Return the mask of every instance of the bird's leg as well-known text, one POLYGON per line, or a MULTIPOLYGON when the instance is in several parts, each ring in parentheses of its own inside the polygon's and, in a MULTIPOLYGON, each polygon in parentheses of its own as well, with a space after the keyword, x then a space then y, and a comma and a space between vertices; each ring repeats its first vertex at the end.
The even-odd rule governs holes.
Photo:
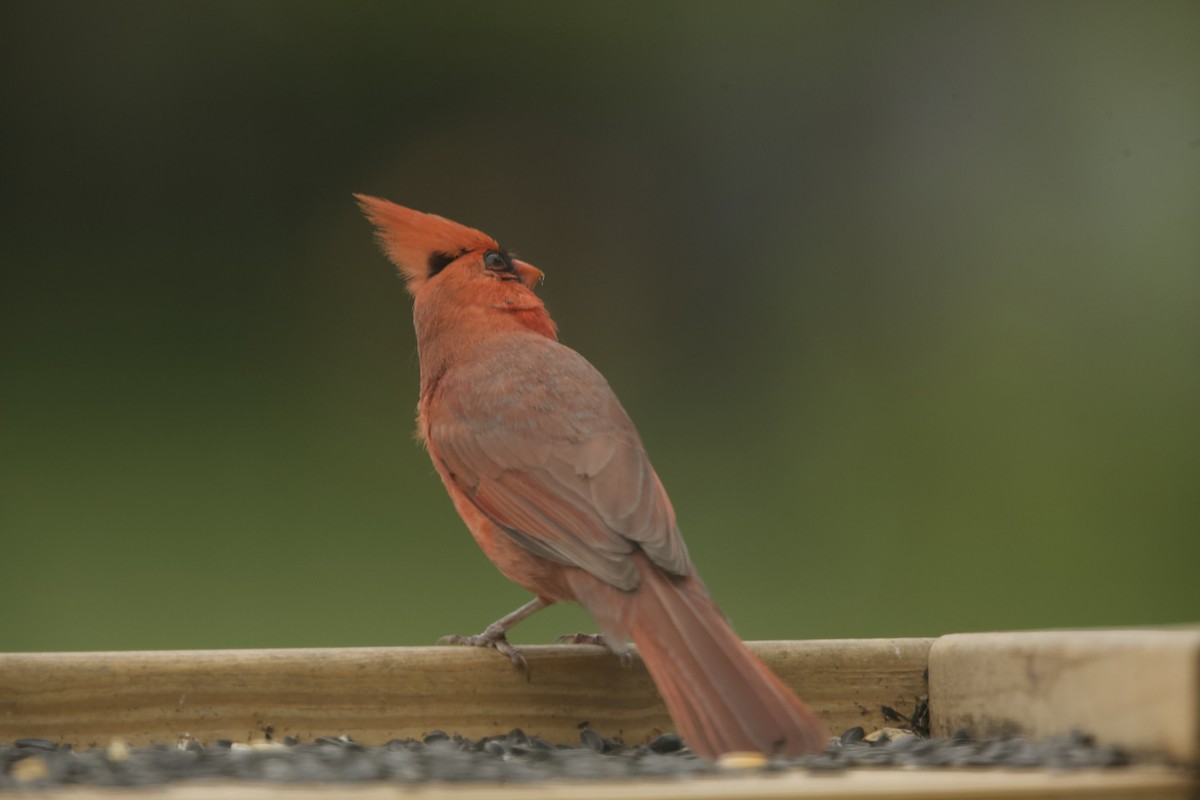
POLYGON ((517 648, 508 642, 506 635, 507 631, 518 623, 549 604, 544 598, 537 597, 512 612, 502 617, 490 625, 480 634, 469 636, 449 635, 438 639, 438 644, 448 644, 487 647, 492 647, 510 658, 513 664, 523 670, 528 671, 527 661, 517 648))

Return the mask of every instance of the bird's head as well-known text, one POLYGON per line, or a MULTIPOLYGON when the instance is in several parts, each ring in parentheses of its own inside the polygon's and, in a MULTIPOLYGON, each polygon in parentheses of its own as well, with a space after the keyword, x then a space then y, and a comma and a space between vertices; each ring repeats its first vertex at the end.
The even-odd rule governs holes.
POLYGON ((415 298, 430 282, 451 280, 460 285, 480 281, 517 282, 530 290, 542 280, 543 273, 535 267, 513 257, 491 237, 479 231, 436 215, 413 210, 379 198, 356 193, 356 198, 364 214, 376 227, 378 240, 384 252, 397 267, 406 281, 408 290, 415 298))

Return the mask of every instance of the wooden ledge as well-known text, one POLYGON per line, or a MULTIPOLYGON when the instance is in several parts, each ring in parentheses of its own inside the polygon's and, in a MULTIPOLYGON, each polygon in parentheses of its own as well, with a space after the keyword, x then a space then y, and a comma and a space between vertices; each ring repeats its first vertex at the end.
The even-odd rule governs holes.
MULTIPOLYGON (((672 727, 664 707, 640 661, 626 669, 600 648, 577 646, 526 646, 531 672, 525 676, 492 651, 456 647, 0 654, 0 741, 31 735, 80 746, 122 738, 134 744, 224 738, 236 741, 293 736, 303 740, 346 732, 367 745, 422 735, 435 727, 473 737, 503 733, 515 726, 555 742, 578 743, 577 724, 586 721, 599 732, 635 744, 672 727)), ((888 639, 750 643, 766 663, 814 707, 834 733, 856 725, 882 727, 882 704, 909 714, 922 696, 928 695, 935 736, 963 729, 978 737, 1008 731, 1036 738, 1081 728, 1107 743, 1166 756, 1182 763, 1200 764, 1200 627, 1159 630, 1063 631, 948 635, 937 639, 888 639)))
MULTIPOLYGON (((364 744, 380 744, 394 738, 418 738, 434 728, 475 738, 519 728, 554 742, 579 743, 578 724, 585 721, 602 734, 636 744, 672 728, 666 709, 640 661, 625 669, 602 648, 585 646, 531 646, 523 648, 531 669, 527 676, 493 651, 459 647, 0 654, 0 741, 36 736, 81 747, 121 738, 132 744, 173 743, 184 737, 241 741, 292 736, 305 740, 324 735, 348 734, 364 744)), ((820 713, 832 732, 861 724, 869 728, 882 725, 881 704, 908 713, 927 691, 925 677, 931 638, 751 643, 762 659, 820 713)))

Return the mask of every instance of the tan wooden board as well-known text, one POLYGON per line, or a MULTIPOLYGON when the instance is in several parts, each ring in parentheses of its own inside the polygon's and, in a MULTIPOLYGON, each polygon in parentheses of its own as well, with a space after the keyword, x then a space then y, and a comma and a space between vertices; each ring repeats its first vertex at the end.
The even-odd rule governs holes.
POLYGON ((930 651, 930 702, 934 735, 947 735, 960 728, 976 736, 1010 732, 1036 738, 1063 733, 1073 728, 1095 735, 1099 741, 1200 764, 1200 628, 1181 629, 960 634, 940 637, 930 651))
MULTIPOLYGON (((537 646, 523 648, 532 669, 527 676, 494 651, 460 647, 0 654, 0 741, 23 737, 40 737, 81 747, 121 738, 133 744, 170 743, 187 736, 202 741, 223 738, 239 741, 293 736, 306 741, 321 735, 348 734, 367 745, 395 738, 419 737, 434 728, 473 737, 502 733, 516 726, 555 742, 579 743, 578 724, 585 721, 602 734, 636 744, 673 726, 642 664, 625 667, 601 648, 586 646, 537 646)), ((907 713, 927 690, 924 676, 931 639, 878 639, 872 640, 751 643, 753 648, 778 675, 811 703, 834 733, 859 723, 870 730, 884 723, 878 707, 884 703, 907 713)))
POLYGON ((895 800, 926 800, 930 798, 963 798, 967 800, 1027 800, 1031 798, 1097 798, 1105 800, 1194 800, 1196 788, 1187 774, 1176 770, 1142 767, 1136 768, 1066 772, 1028 771, 947 771, 861 770, 825 775, 796 772, 767 776, 741 776, 634 782, 557 782, 503 785, 470 784, 409 786, 375 783, 364 785, 307 786, 194 783, 132 789, 63 789, 29 795, 44 800, 154 800, 267 800, 275 797, 284 800, 482 800, 520 800, 526 798, 559 798, 567 800, 727 800, 739 798, 830 800, 878 799, 895 800))

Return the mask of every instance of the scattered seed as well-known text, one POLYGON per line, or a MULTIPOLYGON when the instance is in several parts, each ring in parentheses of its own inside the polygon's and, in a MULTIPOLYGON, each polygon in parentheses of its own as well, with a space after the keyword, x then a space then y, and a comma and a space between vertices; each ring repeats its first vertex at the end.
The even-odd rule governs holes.
POLYGON ((602 736, 589 727, 581 729, 580 739, 583 745, 598 753, 603 753, 605 750, 605 742, 602 736))
POLYGON ((673 733, 667 733, 661 735, 649 743, 648 747, 651 751, 661 754, 672 753, 681 749, 683 745, 682 741, 679 736, 673 733))
POLYGON ((852 744, 863 740, 865 736, 865 731, 863 727, 859 726, 854 726, 843 732, 839 738, 842 744, 852 744))
POLYGON ((24 749, 31 749, 49 751, 53 751, 58 749, 58 745, 50 740, 39 738, 24 738, 15 740, 14 747, 24 749))
POLYGON ((321 737, 305 745, 297 742, 241 744, 219 739, 207 745, 191 740, 185 746, 125 747, 124 758, 113 759, 110 754, 121 746, 74 751, 38 740, 21 739, 11 745, 0 744, 0 793, 25 787, 66 785, 133 786, 162 784, 181 780, 220 779, 294 784, 379 781, 413 786, 431 781, 474 781, 524 783, 540 780, 685 777, 735 770, 769 770, 802 769, 814 774, 829 774, 860 767, 948 768, 963 767, 1070 769, 1124 766, 1132 761, 1126 750, 1096 743, 1093 738, 1079 732, 1035 742, 1011 736, 973 740, 963 731, 951 739, 919 737, 903 729, 888 729, 871 744, 860 727, 851 728, 831 743, 824 753, 794 758, 768 758, 756 753, 727 754, 715 763, 695 756, 674 733, 663 734, 647 744, 629 747, 588 727, 580 731, 581 746, 554 745, 519 730, 475 740, 431 730, 424 740, 395 739, 382 746, 364 746, 345 736, 321 737))
POLYGON ((47 777, 50 771, 46 759, 39 755, 31 755, 12 764, 8 770, 11 775, 18 783, 27 783, 41 780, 47 777))
POLYGON ((931 721, 929 708, 928 697, 921 697, 914 709, 913 715, 910 719, 912 730, 919 736, 928 738, 931 732, 930 727, 931 721))
POLYGON ((112 762, 121 762, 127 760, 130 753, 130 749, 128 745, 124 740, 114 739, 110 743, 106 751, 107 759, 112 762))
POLYGON ((286 749, 286 745, 280 742, 276 742, 268 740, 256 740, 249 743, 249 748, 260 751, 276 751, 286 749))
POLYGON ((758 769, 764 767, 768 760, 763 754, 756 752, 730 752, 720 756, 717 761, 718 768, 725 770, 739 770, 758 769))
POLYGON ((876 745, 889 742, 899 742, 916 737, 912 731, 893 727, 885 727, 865 735, 862 740, 876 745))

